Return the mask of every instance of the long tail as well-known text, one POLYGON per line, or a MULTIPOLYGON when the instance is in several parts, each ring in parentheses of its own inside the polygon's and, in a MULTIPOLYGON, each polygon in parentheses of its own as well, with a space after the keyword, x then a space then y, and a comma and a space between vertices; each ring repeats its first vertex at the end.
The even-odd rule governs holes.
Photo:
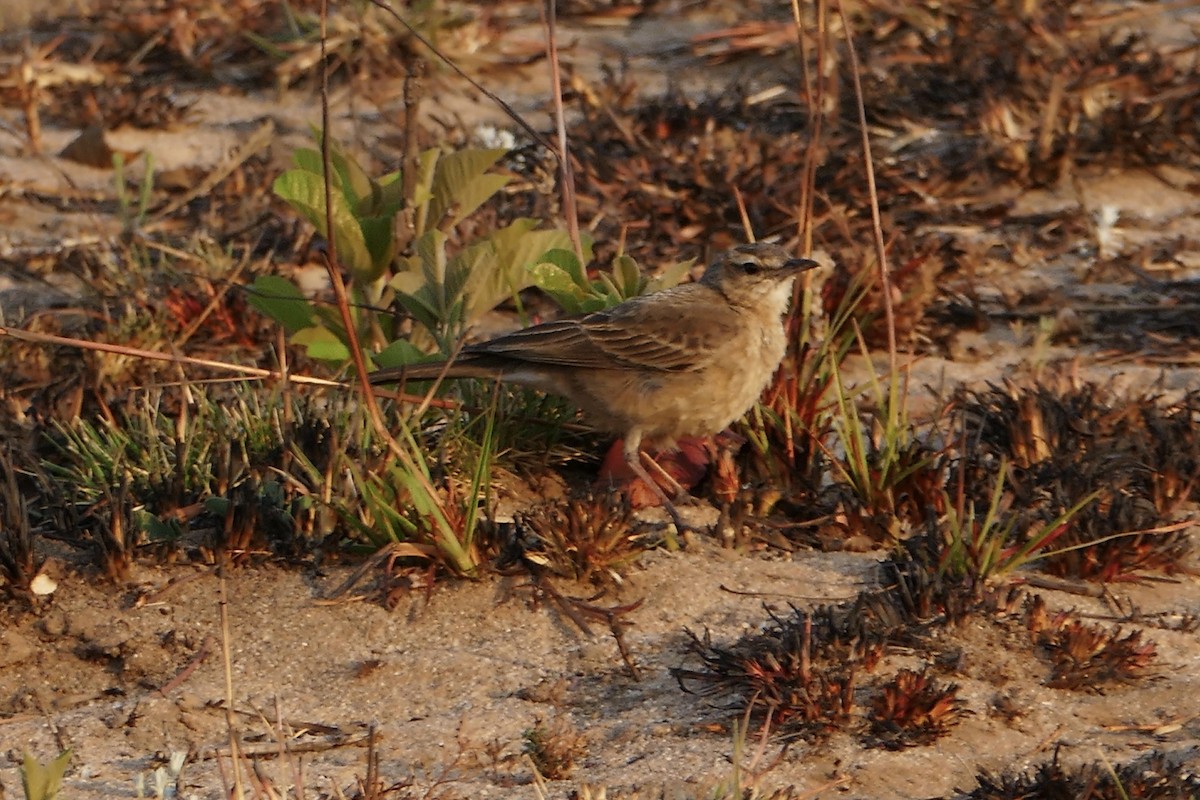
POLYGON ((450 379, 465 378, 481 378, 494 379, 502 376, 503 370, 501 366, 482 359, 465 356, 452 362, 442 361, 423 362, 405 366, 380 369, 370 374, 369 379, 371 384, 399 383, 408 380, 432 380, 440 378, 450 379))

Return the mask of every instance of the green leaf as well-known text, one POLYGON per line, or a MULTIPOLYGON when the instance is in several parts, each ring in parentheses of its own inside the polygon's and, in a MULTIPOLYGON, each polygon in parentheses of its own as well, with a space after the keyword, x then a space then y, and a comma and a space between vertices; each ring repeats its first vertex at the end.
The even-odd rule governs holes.
POLYGON ((431 333, 436 335, 441 326, 440 321, 442 317, 441 311, 433 306, 424 298, 420 296, 421 292, 410 294, 397 292, 396 299, 408 312, 418 322, 422 325, 431 333))
POLYGON ((622 300, 623 296, 621 288, 617 285, 611 273, 601 272, 599 275, 599 279, 594 285, 592 294, 603 299, 606 306, 614 305, 618 303, 622 300))
POLYGON ((179 541, 184 533, 176 520, 164 520, 143 508, 133 510, 131 518, 137 529, 145 533, 148 541, 152 543, 167 543, 179 541))
POLYGON ((364 217, 359 220, 365 244, 370 255, 371 269, 363 273, 354 273, 355 278, 366 283, 371 283, 380 278, 392 263, 395 256, 394 227, 394 218, 390 216, 364 217))
MULTIPOLYGON (((312 327, 323 327, 331 332, 335 337, 344 342, 346 338, 344 322, 339 309, 331 305, 314 307, 315 317, 312 327)), ((357 314, 357 309, 352 306, 351 311, 352 319, 362 319, 362 315, 357 314)), ((360 327, 360 338, 364 333, 360 327)))
POLYGON ((622 298, 627 299, 642 293, 644 286, 642 274, 635 260, 627 255, 619 255, 614 260, 612 270, 614 282, 622 298))
POLYGON ((348 202, 348 207, 358 212, 360 204, 371 201, 377 194, 377 187, 370 177, 354 159, 348 156, 340 144, 333 142, 330 148, 330 161, 333 169, 340 179, 336 186, 341 186, 342 194, 348 202))
POLYGON ((446 266, 446 281, 444 287, 444 296, 448 307, 458 304, 465 305, 465 292, 468 280, 471 276, 469 271, 464 264, 461 259, 451 259, 446 266))
POLYGON ((404 187, 401 171, 395 171, 380 178, 378 182, 381 192, 381 207, 374 212, 381 216, 393 216, 406 206, 407 200, 403 194, 404 187))
POLYGON ((283 325, 287 333, 294 333, 312 325, 315 317, 314 308, 295 285, 283 278, 271 275, 259 275, 251 286, 247 298, 250 305, 283 325))
MULTIPOLYGON (((464 251, 459 255, 470 276, 465 289, 467 319, 473 319, 493 308, 505 299, 536 283, 532 268, 544 260, 549 252, 570 247, 570 236, 562 230, 535 230, 538 220, 521 218, 464 251)), ((585 244, 589 253, 590 240, 585 244)))
POLYGON ((335 334, 326 327, 315 326, 299 331, 291 337, 291 341, 295 344, 305 347, 307 354, 314 359, 332 362, 340 364, 350 357, 349 349, 335 334))
POLYGON ((550 250, 542 258, 542 262, 556 265, 566 272, 576 286, 584 292, 591 290, 591 285, 587 277, 583 264, 581 264, 573 251, 564 248, 550 250))
POLYGON ((417 170, 413 184, 413 196, 409 199, 416 212, 414 220, 415 234, 420 235, 426 232, 429 226, 429 206, 433 197, 433 185, 436 166, 442 152, 436 148, 432 148, 418 155, 417 170))
MULTIPOLYGON (((571 244, 569 233, 561 230, 532 230, 537 221, 523 217, 493 234, 490 238, 494 245, 502 269, 510 274, 510 281, 519 289, 529 285, 529 279, 523 274, 536 264, 547 261, 554 263, 555 254, 567 253, 577 269, 579 275, 584 276, 583 271, 570 248, 571 244)), ((585 237, 583 243, 585 258, 591 259, 591 240, 585 237)), ((586 285, 586 275, 582 281, 586 285)))
POLYGON ((665 268, 655 277, 650 280, 646 287, 646 291, 657 291, 677 285, 688 275, 696 259, 688 259, 673 264, 665 268))
POLYGON ((387 347, 372 356, 372 360, 381 367, 394 367, 412 364, 429 359, 427 355, 406 340, 400 339, 393 342, 387 347))
POLYGON ((410 268, 419 269, 424 277, 426 286, 434 287, 439 308, 445 309, 447 305, 445 296, 443 291, 446 279, 446 257, 445 246, 448 236, 435 229, 431 229, 423 234, 414 242, 415 260, 409 259, 410 268))
MULTIPOLYGON (((273 185, 273 191, 311 222, 321 235, 329 239, 326 229, 325 198, 323 179, 321 175, 301 170, 289 170, 277 178, 273 185)), ((358 220, 347 206, 345 198, 335 191, 332 195, 333 208, 332 213, 334 229, 333 241, 336 247, 338 259, 356 274, 369 275, 374 265, 358 220)))
POLYGON ((40 763, 29 753, 25 753, 21 769, 22 783, 26 800, 53 800, 59 793, 71 753, 70 748, 61 752, 54 760, 44 765, 40 763))
POLYGON ((293 162, 298 169, 319 175, 323 174, 323 167, 322 158, 320 152, 316 150, 308 148, 300 148, 295 151, 292 156, 293 162))
POLYGON ((394 274, 387 285, 398 293, 413 295, 424 285, 424 277, 418 269, 404 269, 394 274))
POLYGON ((484 174, 508 151, 502 148, 460 150, 445 155, 437 162, 432 187, 432 198, 429 205, 427 225, 441 227, 443 217, 450 213, 451 227, 473 212, 497 191, 509 182, 508 176, 484 174))
POLYGON ((449 230, 471 215, 484 203, 511 181, 510 176, 502 175, 488 174, 479 177, 467 184, 457 196, 454 203, 448 208, 449 214, 444 220, 439 221, 437 217, 430 217, 442 230, 449 230))
POLYGON ((535 285, 540 289, 548 294, 566 311, 571 314, 578 314, 583 310, 582 301, 585 294, 577 285, 570 274, 559 265, 549 262, 542 262, 530 268, 530 274, 535 285))
POLYGON ((206 513, 219 516, 223 516, 227 514, 233 506, 233 502, 228 497, 213 496, 204 500, 202 505, 206 513))

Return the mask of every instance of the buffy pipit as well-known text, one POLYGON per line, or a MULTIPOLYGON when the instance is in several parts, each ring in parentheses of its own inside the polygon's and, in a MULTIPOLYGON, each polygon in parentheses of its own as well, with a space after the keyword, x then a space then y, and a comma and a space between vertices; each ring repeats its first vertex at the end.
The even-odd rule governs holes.
POLYGON ((814 260, 793 258, 779 245, 760 243, 738 246, 718 256, 706 269, 699 281, 628 300, 612 308, 582 316, 543 323, 493 339, 465 346, 453 362, 428 362, 377 371, 370 376, 371 383, 468 377, 498 379, 561 395, 576 403, 595 424, 624 437, 623 457, 628 467, 656 493, 680 531, 686 528, 671 500, 641 464, 643 442, 670 449, 678 438, 706 436, 721 431, 754 404, 780 364, 786 348, 784 321, 796 274, 818 266, 814 260))

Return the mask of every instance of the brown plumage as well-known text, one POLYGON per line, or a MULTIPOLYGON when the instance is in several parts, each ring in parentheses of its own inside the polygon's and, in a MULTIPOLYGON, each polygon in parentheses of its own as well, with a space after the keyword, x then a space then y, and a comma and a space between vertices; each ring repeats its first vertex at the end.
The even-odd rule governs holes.
POLYGON ((624 437, 624 457, 630 469, 658 493, 677 526, 684 527, 675 507, 640 464, 642 443, 671 447, 679 437, 709 435, 722 430, 751 407, 776 371, 787 347, 783 320, 796 274, 818 265, 810 259, 794 259, 778 245, 761 243, 738 246, 716 257, 698 282, 631 299, 609 309, 574 318, 552 321, 464 347, 453 363, 433 362, 380 370, 371 375, 371 383, 469 377, 499 379, 566 396, 579 406, 595 424, 624 437))

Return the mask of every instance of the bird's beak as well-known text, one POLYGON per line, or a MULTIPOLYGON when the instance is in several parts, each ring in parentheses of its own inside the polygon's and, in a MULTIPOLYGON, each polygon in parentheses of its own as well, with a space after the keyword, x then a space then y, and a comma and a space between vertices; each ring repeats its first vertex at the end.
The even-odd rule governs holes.
POLYGON ((794 258, 786 261, 782 267, 789 272, 795 274, 816 268, 820 266, 819 262, 809 258, 794 258))

